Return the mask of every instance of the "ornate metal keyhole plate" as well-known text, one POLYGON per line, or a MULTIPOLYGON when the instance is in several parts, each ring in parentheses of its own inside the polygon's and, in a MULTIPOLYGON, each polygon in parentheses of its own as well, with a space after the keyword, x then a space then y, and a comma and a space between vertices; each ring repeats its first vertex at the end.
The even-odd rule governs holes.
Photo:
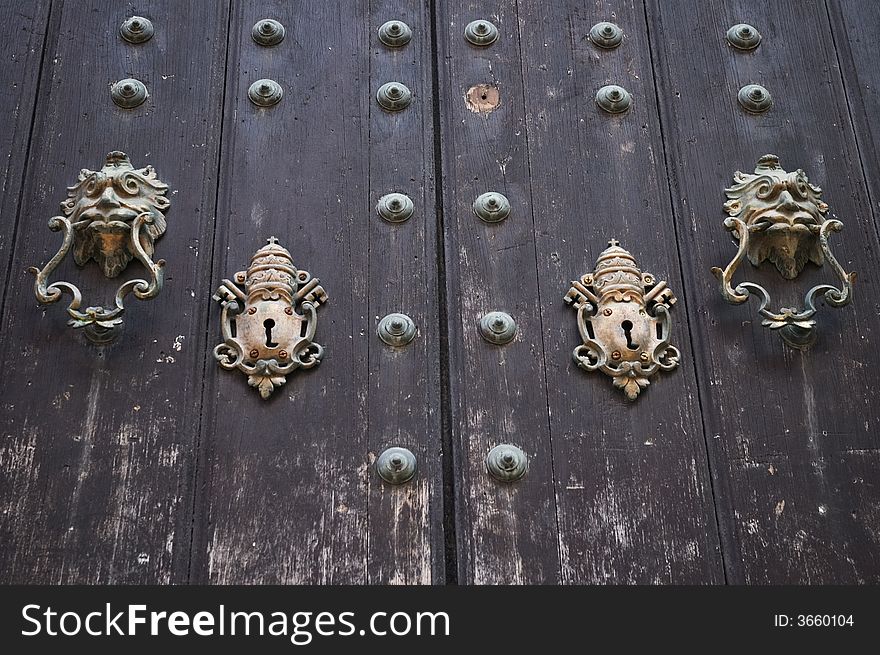
POLYGON ((735 173, 733 186, 726 190, 728 201, 723 205, 728 215, 723 224, 733 235, 738 247, 736 255, 724 269, 715 266, 711 271, 719 280, 721 293, 725 300, 733 304, 745 303, 751 293, 760 299, 759 314, 764 317, 762 325, 779 330, 784 341, 796 349, 807 349, 816 339, 815 303, 820 294, 831 307, 842 307, 850 302, 856 273, 846 273, 832 253, 828 241, 829 233, 842 231, 843 225, 839 220, 827 218, 828 206, 821 198, 821 189, 810 183, 802 169, 789 174, 782 168, 776 155, 768 154, 760 158, 754 174, 735 173), (794 280, 809 261, 821 267, 826 260, 842 284, 841 289, 827 284, 815 285, 806 293, 803 311, 784 307, 777 311, 770 309, 771 294, 759 284, 744 282, 732 287, 732 278, 746 255, 754 267, 766 260, 774 264, 784 279, 794 280))
POLYGON ((653 275, 640 272, 632 255, 613 239, 597 259, 595 270, 574 281, 564 299, 566 304, 577 310, 577 322, 583 343, 574 349, 573 356, 579 367, 591 372, 599 370, 613 378, 614 386, 621 389, 629 400, 635 400, 643 388, 648 386, 650 376, 660 371, 671 371, 678 366, 680 358, 678 349, 669 344, 670 326, 669 308, 677 301, 665 281, 657 281, 653 275))
POLYGON ((290 252, 280 245, 274 236, 254 254, 249 268, 234 275, 234 281, 224 279, 213 298, 222 304, 221 329, 224 341, 215 347, 213 353, 221 367, 230 370, 237 369, 248 375, 248 383, 257 389, 263 399, 267 399, 277 387, 285 384, 287 375, 300 368, 312 368, 320 363, 324 352, 323 347, 313 341, 317 325, 317 309, 329 299, 317 279, 295 267, 290 252))

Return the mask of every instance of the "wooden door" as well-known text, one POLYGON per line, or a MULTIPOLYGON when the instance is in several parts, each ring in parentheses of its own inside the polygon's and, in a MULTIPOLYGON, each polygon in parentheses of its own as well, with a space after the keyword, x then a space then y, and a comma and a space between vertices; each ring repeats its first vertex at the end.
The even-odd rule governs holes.
MULTIPOLYGON (((651 0, 535 3, 258 1, 102 3, 94 0, 2 4, 4 112, 0 255, 3 284, 0 395, 0 581, 35 583, 395 583, 399 584, 766 583, 863 583, 880 581, 877 393, 878 289, 878 70, 873 44, 880 35, 880 9, 860 0, 756 3, 714 0, 700 4, 651 0), (723 225, 724 188, 769 152, 788 170, 803 168, 846 228, 832 242, 843 267, 859 273, 851 305, 820 308, 818 343, 800 353, 762 325, 755 304, 725 304, 709 268, 727 263, 735 250, 723 225), (39 306, 27 268, 48 262, 61 240, 46 227, 82 168, 97 170, 118 149, 138 167, 152 165, 169 188, 168 228, 155 250, 168 263, 164 290, 151 302, 126 301, 125 330, 112 344, 96 346, 65 326, 64 303, 39 306), (265 401, 240 373, 221 370, 211 352, 220 339, 220 311, 211 294, 274 235, 328 291, 315 338, 326 348, 320 367, 295 373, 265 401), (562 301, 572 281, 589 272, 612 238, 676 293, 671 341, 682 352, 679 368, 659 376, 631 403, 605 375, 579 370, 571 356, 580 339, 574 312, 562 301), (504 443, 519 446, 529 458, 529 472, 517 482, 501 483, 486 473, 486 453, 504 443), (374 460, 390 445, 409 448, 419 461, 416 478, 395 487, 378 479, 374 460), (389 347, 376 336, 377 322, 391 312, 407 313, 419 329, 409 346, 389 347), (477 323, 488 311, 506 311, 518 324, 514 341, 500 346, 481 339, 477 323), (127 76, 142 80, 151 95, 134 110, 114 106, 108 87, 127 76), (510 199, 511 215, 498 223, 482 222, 471 209, 477 196, 491 190, 510 199), (383 221, 374 208, 390 191, 408 194, 416 212, 402 224, 383 221), (747 114, 737 102, 739 88, 757 82, 772 92, 773 106, 764 114, 747 114), (407 85, 414 102, 399 113, 380 108, 375 91, 389 80, 407 85), (630 110, 613 116, 596 107, 596 91, 617 83, 633 96, 630 110), (756 26, 764 38, 754 51, 737 51, 724 40, 727 28, 742 21, 756 26), (376 29, 390 18, 405 21, 413 30, 412 42, 394 50, 379 43, 376 29), (277 105, 260 109, 247 98, 250 84, 265 77, 279 82, 285 94, 277 105), (119 38, 119 24, 133 14, 151 19, 156 35, 136 46, 119 38), (621 26, 624 40, 615 49, 599 49, 587 35, 603 19, 621 26), (284 41, 268 48, 254 43, 252 27, 265 17, 285 25, 284 41), (464 39, 465 25, 480 18, 498 27, 499 40, 479 48, 464 39)), ((829 279, 829 268, 810 265, 794 284, 745 263, 739 275, 765 283, 783 302, 797 303, 808 285, 829 279)), ((56 274, 105 304, 117 285, 95 267, 63 263, 56 274)))

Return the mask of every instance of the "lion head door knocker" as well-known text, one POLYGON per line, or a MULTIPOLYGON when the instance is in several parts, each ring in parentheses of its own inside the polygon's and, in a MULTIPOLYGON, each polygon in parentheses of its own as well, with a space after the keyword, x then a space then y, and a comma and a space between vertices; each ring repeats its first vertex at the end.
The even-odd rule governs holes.
POLYGON ((588 371, 600 370, 613 378, 614 386, 621 389, 629 400, 635 400, 643 388, 649 385, 649 377, 659 371, 671 371, 678 366, 680 355, 678 349, 669 344, 670 326, 669 308, 677 301, 665 281, 657 281, 654 276, 640 271, 632 255, 613 239, 597 259, 595 270, 574 281, 564 299, 566 304, 577 310, 577 323, 583 343, 574 349, 573 357, 578 366, 588 371))
POLYGON ((75 328, 84 328, 85 335, 95 343, 106 343, 115 338, 121 329, 124 299, 130 292, 143 301, 155 297, 162 289, 164 260, 153 262, 154 243, 166 230, 165 213, 171 204, 166 195, 167 185, 158 180, 152 165, 136 170, 125 153, 114 151, 108 154, 103 168, 99 171, 81 169, 76 185, 68 188, 68 197, 61 205, 64 215, 50 218, 49 228, 54 231, 63 230, 63 241, 59 250, 43 269, 29 268, 36 276, 35 293, 39 302, 45 304, 57 302, 66 292, 72 296, 67 311, 71 318, 68 324, 75 328), (90 306, 81 311, 82 293, 74 284, 62 281, 47 284, 48 278, 72 248, 75 263, 82 267, 94 259, 107 278, 115 278, 124 270, 132 259, 137 259, 149 274, 150 280, 136 279, 125 282, 116 290, 114 308, 90 306))
POLYGON ((222 368, 230 370, 237 369, 248 375, 248 383, 258 390, 263 399, 267 399, 275 388, 284 384, 288 374, 299 368, 312 368, 320 363, 324 352, 323 347, 313 341, 316 330, 316 310, 329 299, 318 279, 294 266, 290 252, 279 244, 274 236, 254 254, 249 269, 234 274, 234 282, 224 279, 213 298, 222 304, 221 328, 224 341, 215 347, 213 353, 222 368))
POLYGON ((840 231, 844 226, 839 220, 827 218, 828 205, 821 200, 821 188, 811 184, 802 170, 789 173, 782 169, 777 156, 768 154, 760 158, 754 174, 735 173, 733 186, 726 189, 727 199, 724 208, 728 216, 723 223, 738 243, 738 252, 724 269, 713 267, 712 272, 719 279, 722 297, 733 305, 747 302, 750 293, 761 299, 759 314, 764 317, 762 324, 771 329, 778 329, 785 343, 797 349, 807 349, 816 340, 815 301, 823 293, 825 302, 832 307, 842 307, 850 302, 856 273, 847 273, 832 254, 828 241, 829 233, 840 231), (795 279, 809 261, 820 267, 826 260, 843 285, 840 289, 828 284, 817 285, 806 293, 803 310, 782 307, 778 312, 768 308, 771 302, 770 292, 758 284, 743 282, 733 288, 731 279, 745 256, 756 267, 766 260, 772 263, 786 280, 795 279))

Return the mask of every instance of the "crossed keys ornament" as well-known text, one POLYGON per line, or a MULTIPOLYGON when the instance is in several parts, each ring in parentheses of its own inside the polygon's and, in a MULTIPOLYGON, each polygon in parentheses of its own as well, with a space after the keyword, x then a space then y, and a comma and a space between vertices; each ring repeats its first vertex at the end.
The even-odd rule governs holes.
POLYGON ((221 328, 224 341, 215 347, 213 353, 220 366, 229 370, 238 369, 247 375, 249 385, 256 388, 263 399, 267 399, 277 387, 285 384, 287 375, 300 368, 308 369, 320 364, 324 351, 323 347, 313 341, 316 329, 317 309, 329 299, 318 279, 294 266, 290 252, 279 244, 274 236, 254 254, 249 269, 234 274, 233 281, 224 279, 213 298, 222 305, 221 328))
POLYGON ((594 271, 574 281, 564 299, 565 303, 577 311, 577 322, 583 343, 574 349, 573 357, 578 366, 588 371, 599 370, 612 377, 614 386, 621 389, 629 400, 635 400, 643 388, 649 385, 649 377, 659 371, 670 371, 678 367, 680 356, 678 349, 669 344, 670 325, 669 308, 677 301, 665 281, 657 281, 653 275, 640 272, 632 255, 613 238, 608 248, 599 255, 594 271))

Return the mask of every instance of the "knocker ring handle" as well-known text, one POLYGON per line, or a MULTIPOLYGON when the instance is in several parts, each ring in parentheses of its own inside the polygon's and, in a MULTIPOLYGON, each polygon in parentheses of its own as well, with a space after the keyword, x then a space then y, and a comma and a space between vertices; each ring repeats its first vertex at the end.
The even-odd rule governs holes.
POLYGON ((150 281, 138 278, 125 282, 115 292, 114 307, 87 306, 84 310, 80 310, 82 303, 82 294, 76 285, 63 281, 47 284, 49 277, 69 252, 74 240, 74 225, 64 216, 56 216, 50 219, 49 228, 53 231, 63 230, 63 241, 58 253, 41 269, 31 266, 28 270, 36 276, 34 287, 36 297, 41 304, 49 304, 59 301, 66 292, 72 297, 66 310, 71 318, 67 324, 74 328, 84 328, 85 335, 94 343, 106 343, 115 339, 123 321, 121 317, 125 309, 123 300, 131 292, 141 301, 155 298, 163 288, 165 259, 153 262, 140 243, 140 234, 142 226, 153 223, 151 212, 143 212, 137 216, 131 224, 129 246, 136 259, 141 262, 150 275, 150 281))
POLYGON ((726 190, 729 201, 724 205, 729 215, 723 224, 738 240, 738 251, 724 269, 714 266, 711 270, 719 281, 722 298, 732 304, 743 304, 752 295, 760 300, 759 314, 764 318, 761 325, 778 331, 787 345, 798 349, 807 349, 816 341, 816 302, 821 295, 827 304, 838 309, 851 301, 856 274, 846 272, 831 251, 829 239, 830 232, 840 232, 844 226, 840 220, 826 218, 828 205, 820 199, 822 189, 809 183, 802 170, 787 174, 779 165, 778 157, 766 155, 760 159, 754 175, 736 173, 734 186, 726 190), (747 257, 756 266, 765 260, 772 261, 786 279, 795 279, 808 260, 820 265, 827 262, 841 282, 841 288, 828 284, 815 285, 805 293, 803 310, 783 307, 777 311, 770 308, 772 300, 769 292, 761 285, 744 281, 733 287, 732 279, 743 259, 747 257))
POLYGON ((104 167, 99 171, 81 170, 76 184, 68 189, 68 198, 60 204, 65 215, 52 217, 47 224, 51 230, 63 232, 62 243, 58 251, 43 268, 31 267, 27 270, 36 276, 34 289, 37 300, 42 304, 56 303, 66 294, 72 296, 67 309, 70 326, 84 329, 85 336, 95 343, 106 343, 114 339, 121 330, 125 298, 132 292, 137 299, 148 300, 157 296, 163 287, 165 260, 152 261, 154 242, 166 231, 165 213, 171 203, 166 197, 167 185, 158 180, 152 166, 134 170, 126 153, 115 151, 108 154, 104 167), (83 267, 92 258, 100 265, 106 277, 117 277, 133 258, 139 261, 149 274, 149 280, 138 278, 124 282, 116 289, 113 307, 89 306, 82 309, 82 293, 75 284, 64 281, 49 283, 49 278, 73 248, 75 263, 83 267))

